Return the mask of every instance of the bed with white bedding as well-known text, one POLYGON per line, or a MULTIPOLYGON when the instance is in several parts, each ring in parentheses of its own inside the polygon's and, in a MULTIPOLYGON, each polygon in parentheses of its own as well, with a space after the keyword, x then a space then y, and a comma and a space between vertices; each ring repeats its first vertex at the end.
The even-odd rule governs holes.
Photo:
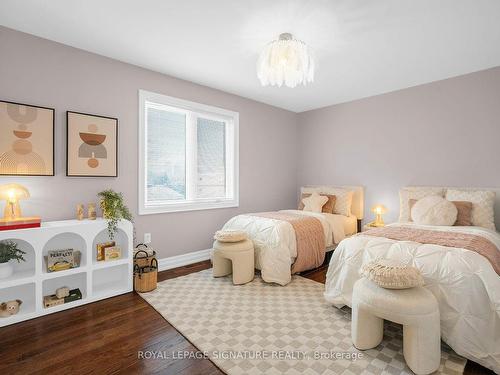
MULTIPOLYGON (((267 282, 273 282, 284 286, 291 281, 291 268, 297 258, 297 240, 293 226, 289 222, 271 218, 261 217, 256 214, 244 214, 233 217, 224 225, 223 230, 243 230, 254 243, 256 268, 261 270, 262 279, 267 282)), ((363 189, 359 187, 343 187, 343 189, 349 189, 353 191, 351 207, 349 216, 336 214, 309 212, 300 210, 282 210, 277 213, 300 215, 317 218, 321 224, 326 244, 326 250, 334 247, 345 238, 357 232, 358 220, 362 218, 363 206, 363 189)), ((330 191, 331 187, 311 187, 302 189, 302 192, 309 192, 312 188, 321 191, 330 191)))
MULTIPOLYGON (((325 288, 325 299, 338 307, 346 305, 351 306, 353 284, 360 278, 360 270, 363 265, 380 258, 394 259, 418 268, 424 277, 425 285, 435 296, 438 302, 441 316, 441 338, 459 354, 495 371, 500 374, 500 278, 497 273, 500 248, 500 234, 494 230, 478 226, 438 226, 420 225, 413 223, 398 223, 389 225, 404 230, 445 231, 449 237, 474 236, 474 238, 487 240, 493 253, 488 258, 480 253, 466 248, 442 246, 435 243, 399 240, 362 233, 342 241, 336 249, 330 261, 325 288)), ((441 232, 436 236, 444 236, 441 232)))

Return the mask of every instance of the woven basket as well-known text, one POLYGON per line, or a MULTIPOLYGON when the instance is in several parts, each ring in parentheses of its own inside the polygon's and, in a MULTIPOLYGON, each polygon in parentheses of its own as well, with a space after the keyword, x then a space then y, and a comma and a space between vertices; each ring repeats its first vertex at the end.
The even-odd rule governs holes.
POLYGON ((154 257, 150 266, 140 267, 137 265, 134 266, 134 291, 142 293, 151 291, 156 289, 157 285, 158 263, 154 257))
POLYGON ((156 258, 156 253, 154 250, 148 249, 147 245, 143 244, 138 244, 135 251, 134 252, 134 268, 136 264, 137 265, 142 268, 142 267, 146 267, 151 266, 152 260, 156 258))

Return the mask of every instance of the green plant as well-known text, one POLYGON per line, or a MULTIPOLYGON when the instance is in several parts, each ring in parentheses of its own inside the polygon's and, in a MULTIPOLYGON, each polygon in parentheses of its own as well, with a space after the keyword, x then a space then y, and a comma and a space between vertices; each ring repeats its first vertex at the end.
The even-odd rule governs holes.
POLYGON ((107 221, 108 228, 108 232, 110 239, 114 239, 117 229, 118 222, 123 219, 133 222, 132 214, 124 202, 122 193, 116 192, 113 190, 109 189, 98 193, 98 195, 100 198, 100 205, 103 211, 103 216, 107 221))
POLYGON ((6 263, 10 260, 17 260, 17 262, 25 261, 23 256, 27 253, 18 248, 16 243, 12 241, 0 241, 0 263, 6 263))

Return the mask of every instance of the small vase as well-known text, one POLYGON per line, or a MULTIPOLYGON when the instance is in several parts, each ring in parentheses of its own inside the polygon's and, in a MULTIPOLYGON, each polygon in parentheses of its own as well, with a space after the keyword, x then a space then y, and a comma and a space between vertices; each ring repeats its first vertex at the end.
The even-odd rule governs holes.
POLYGON ((10 277, 13 273, 13 267, 11 263, 7 262, 5 263, 0 263, 0 279, 4 279, 10 277))

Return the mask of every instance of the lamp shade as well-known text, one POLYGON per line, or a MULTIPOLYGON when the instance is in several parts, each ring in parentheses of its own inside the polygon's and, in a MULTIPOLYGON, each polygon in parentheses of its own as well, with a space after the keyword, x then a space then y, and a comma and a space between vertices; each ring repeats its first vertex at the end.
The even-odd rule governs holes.
POLYGON ((388 211, 387 210, 385 206, 380 204, 376 204, 378 205, 374 205, 371 209, 372 212, 379 215, 384 214, 388 211))
POLYGON ((5 200, 17 200, 29 198, 30 196, 29 192, 27 188, 21 185, 17 184, 6 184, 0 186, 0 199, 5 200))

